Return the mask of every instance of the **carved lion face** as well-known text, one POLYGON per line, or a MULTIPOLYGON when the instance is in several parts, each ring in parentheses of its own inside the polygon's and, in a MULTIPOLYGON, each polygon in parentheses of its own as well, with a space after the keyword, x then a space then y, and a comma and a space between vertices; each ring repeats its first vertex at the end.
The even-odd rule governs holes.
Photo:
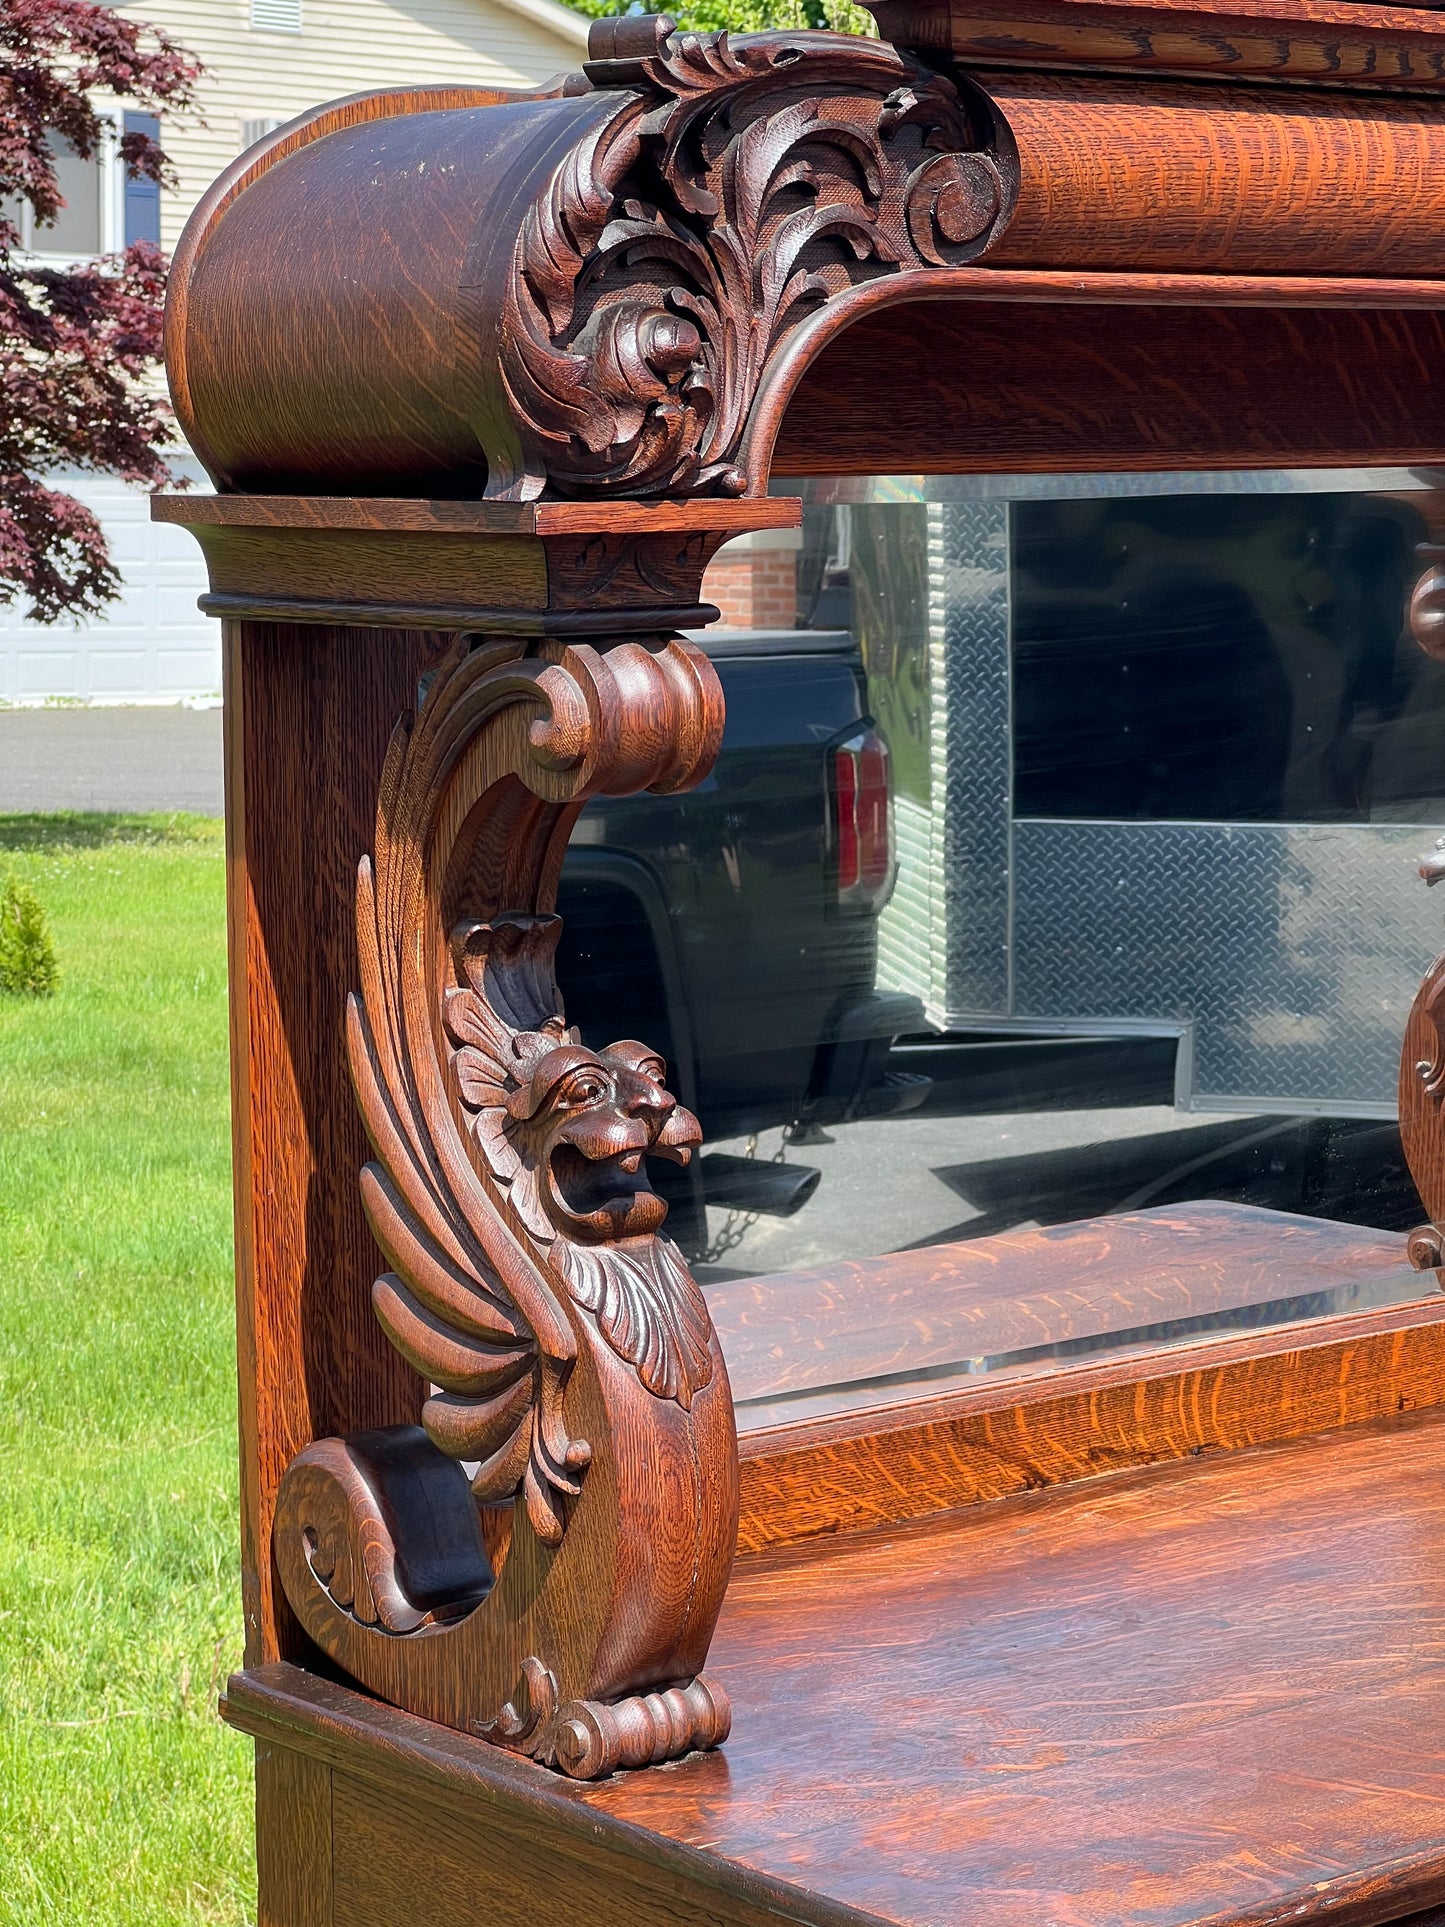
POLYGON ((463 1101, 473 1110, 476 1135, 490 1169, 506 1184, 513 1204, 526 1227, 545 1242, 560 1235, 581 1243, 602 1243, 657 1232, 666 1217, 666 1203, 651 1190, 644 1160, 654 1155, 685 1165, 702 1136, 697 1120, 664 1087, 664 1061, 644 1045, 628 1039, 595 1052, 561 1029, 515 1033, 508 1040, 504 1067, 492 1053, 464 1047, 455 1059, 463 1101))
POLYGON ((628 1039, 595 1052, 572 1040, 556 1044, 536 1059, 507 1102, 506 1134, 534 1173, 544 1213, 562 1234, 583 1242, 609 1241, 659 1230, 667 1208, 648 1183, 645 1160, 651 1154, 685 1165, 702 1136, 697 1121, 665 1088, 663 1060, 642 1044, 628 1039))

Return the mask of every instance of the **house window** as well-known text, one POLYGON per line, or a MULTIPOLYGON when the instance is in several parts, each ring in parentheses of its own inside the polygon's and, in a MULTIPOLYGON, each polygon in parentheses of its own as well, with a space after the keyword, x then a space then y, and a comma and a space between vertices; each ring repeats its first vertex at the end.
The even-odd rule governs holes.
MULTIPOLYGON (((123 240, 126 247, 138 242, 160 244, 160 183, 147 178, 131 178, 122 171, 123 221, 123 240)), ((146 134, 153 142, 159 139, 160 124, 157 116, 127 112, 124 116, 124 132, 146 134)))
POLYGON ((251 0, 250 11, 250 24, 254 29, 278 32, 299 32, 302 26, 301 13, 301 0, 251 0))
POLYGON ((155 181, 127 179, 120 152, 121 132, 142 132, 158 138, 159 118, 144 114, 102 114, 101 139, 91 156, 83 158, 63 136, 53 131, 48 139, 64 204, 51 222, 38 223, 28 202, 11 202, 7 216, 19 230, 21 249, 48 264, 67 264, 117 251, 138 241, 160 241, 160 189, 155 181))
POLYGON ((109 240, 106 201, 108 150, 115 145, 108 126, 97 151, 88 158, 80 156, 65 138, 52 130, 47 136, 47 146, 52 157, 60 194, 64 203, 52 221, 38 225, 30 215, 31 233, 24 237, 32 251, 60 255, 72 260, 105 252, 109 240))
POLYGON ((240 121, 240 151, 244 151, 263 139, 283 124, 281 117, 275 116, 258 116, 245 118, 240 121))

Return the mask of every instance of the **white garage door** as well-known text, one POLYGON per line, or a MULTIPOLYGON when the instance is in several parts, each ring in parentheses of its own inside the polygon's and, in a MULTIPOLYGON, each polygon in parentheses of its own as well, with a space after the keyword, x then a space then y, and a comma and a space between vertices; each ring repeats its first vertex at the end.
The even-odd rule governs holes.
POLYGON ((103 524, 125 589, 104 617, 47 627, 25 620, 21 604, 0 605, 0 700, 23 705, 58 699, 100 703, 204 701, 220 698, 220 624, 198 612, 197 598, 206 591, 206 578, 198 546, 183 528, 150 523, 148 495, 108 477, 57 475, 54 484, 92 508, 103 524))

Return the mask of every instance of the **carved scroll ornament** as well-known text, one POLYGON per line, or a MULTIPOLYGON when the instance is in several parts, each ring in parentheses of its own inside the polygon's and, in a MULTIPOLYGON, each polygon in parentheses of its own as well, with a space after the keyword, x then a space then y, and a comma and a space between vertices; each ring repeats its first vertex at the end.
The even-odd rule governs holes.
POLYGON ((1017 196, 1017 162, 1007 129, 986 99, 880 42, 831 34, 678 35, 667 17, 595 22, 586 74, 597 87, 623 90, 617 109, 578 140, 526 216, 508 265, 499 318, 500 372, 516 437, 511 450, 488 443, 489 495, 528 499, 548 488, 564 493, 745 493, 750 480, 737 455, 767 363, 799 322, 866 281, 916 268, 957 266, 979 257, 1006 223, 1017 196))
POLYGON ((687 643, 595 649, 504 640, 452 651, 416 717, 397 725, 382 777, 374 860, 362 859, 356 896, 361 992, 350 1000, 347 1042, 355 1087, 376 1155, 360 1180, 368 1216, 391 1268, 376 1281, 372 1301, 389 1338, 432 1387, 416 1427, 317 1442, 294 1460, 280 1491, 274 1546, 287 1597, 313 1639, 357 1679, 399 1704, 585 1776, 719 1742, 728 1728, 726 1697, 699 1674, 732 1560, 737 1508, 735 1432, 725 1369, 699 1288, 661 1228, 666 1208, 647 1182, 648 1157, 687 1161, 700 1132, 666 1088, 663 1062, 636 1040, 591 1049, 566 1023, 553 971, 560 922, 549 910, 570 826, 589 794, 687 787, 710 767, 721 731, 721 695, 707 657, 687 643))

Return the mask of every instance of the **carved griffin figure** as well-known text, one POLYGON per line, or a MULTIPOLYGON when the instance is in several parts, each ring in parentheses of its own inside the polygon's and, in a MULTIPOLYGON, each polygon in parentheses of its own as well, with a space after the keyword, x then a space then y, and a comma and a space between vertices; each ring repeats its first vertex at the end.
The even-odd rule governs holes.
MULTIPOLYGON (((453 933, 453 950, 462 984, 446 995, 446 1028, 455 1048, 453 1069, 481 1158, 506 1193, 518 1223, 574 1298, 596 1316, 602 1333, 653 1393, 686 1406, 711 1376, 710 1329, 702 1298, 675 1246, 659 1235, 667 1208, 649 1184, 645 1159, 654 1155, 684 1166, 702 1137, 697 1121, 665 1088, 666 1067, 655 1052, 633 1040, 591 1051, 563 1021, 551 971, 561 920, 549 915, 466 924, 453 933)), ((387 1302, 382 1320, 399 1344, 394 1302, 387 1302)), ((420 1349, 413 1361, 437 1374, 420 1349)))
POLYGON ((512 701, 532 687, 576 698, 556 666, 489 664, 487 650, 453 658, 412 727, 397 730, 384 779, 375 864, 362 862, 357 904, 363 990, 349 1005, 349 1047, 353 1078, 377 1157, 362 1173, 362 1195, 376 1236, 393 1267, 374 1283, 373 1306, 391 1341, 433 1388, 421 1415, 426 1434, 451 1458, 477 1464, 472 1491, 484 1505, 523 1496, 536 1535, 555 1546, 592 1450, 567 1434, 561 1401, 578 1349, 567 1301, 580 1308, 649 1394, 687 1410, 714 1373, 713 1335, 704 1300, 679 1251, 661 1232, 667 1207, 648 1182, 649 1157, 686 1164, 701 1137, 696 1119, 666 1090, 662 1059, 635 1040, 590 1049, 565 1019, 554 973, 560 919, 530 911, 457 918, 437 956, 426 950, 437 886, 437 826, 453 819, 439 803, 464 740, 459 731, 492 686, 512 701))

